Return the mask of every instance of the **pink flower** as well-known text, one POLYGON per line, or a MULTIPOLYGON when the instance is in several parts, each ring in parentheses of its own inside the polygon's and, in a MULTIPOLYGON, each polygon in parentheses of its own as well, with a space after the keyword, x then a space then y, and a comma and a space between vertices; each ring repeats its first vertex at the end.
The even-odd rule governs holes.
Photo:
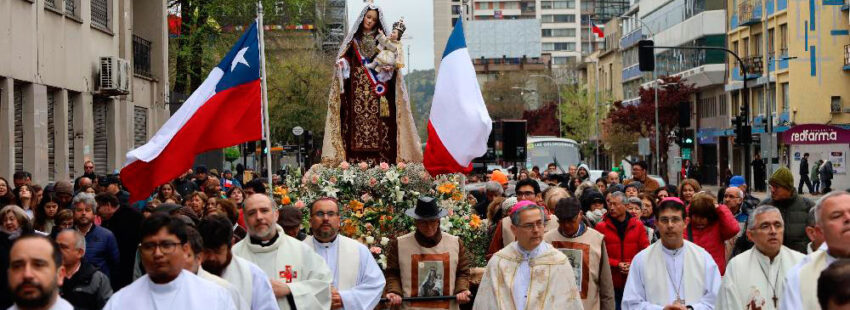
POLYGON ((369 182, 369 186, 372 187, 376 186, 378 182, 375 178, 370 178, 369 182))
POLYGON ((397 165, 398 168, 402 170, 404 170, 406 168, 406 164, 403 162, 399 162, 397 165))
POLYGON ((420 172, 420 175, 419 173, 421 179, 426 181, 430 178, 429 177, 428 173, 423 171, 424 172, 420 172))
POLYGON ((330 182, 335 184, 337 182, 337 178, 334 176, 332 176, 329 181, 330 181, 330 182))
POLYGON ((402 184, 408 184, 409 182, 410 181, 408 176, 404 176, 400 179, 402 184))
POLYGON ((344 170, 348 170, 350 168, 350 164, 346 161, 343 161, 339 166, 340 168, 344 170))
POLYGON ((380 247, 374 246, 370 248, 370 252, 376 255, 380 255, 382 253, 382 249, 380 247))
POLYGON ((363 202, 365 203, 373 200, 372 196, 367 193, 365 194, 364 194, 360 197, 363 202))
POLYGON ((359 168, 364 171, 368 169, 368 164, 365 162, 360 162, 359 164, 359 168))
POLYGON ((385 162, 381 162, 380 165, 380 169, 385 172, 385 171, 389 170, 389 165, 385 162))
POLYGON ((305 203, 303 201, 299 200, 294 204, 294 206, 295 208, 301 210, 299 209, 303 209, 305 207, 305 203))
POLYGON ((453 209, 448 209, 448 216, 453 216, 454 212, 453 209))
POLYGON ((373 225, 371 223, 367 223, 363 226, 368 230, 372 230, 373 229, 373 225))
POLYGON ((319 176, 317 175, 312 175, 311 178, 311 183, 316 184, 318 184, 319 180, 319 176))

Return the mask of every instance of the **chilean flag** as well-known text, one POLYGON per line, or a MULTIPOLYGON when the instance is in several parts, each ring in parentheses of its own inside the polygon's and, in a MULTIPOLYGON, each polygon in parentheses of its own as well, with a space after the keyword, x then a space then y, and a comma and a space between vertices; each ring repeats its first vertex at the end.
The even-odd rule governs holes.
POLYGON ((596 25, 591 21, 589 21, 591 28, 593 33, 596 34, 599 39, 604 38, 604 31, 596 25))
POLYGON ((428 126, 428 138, 424 154, 424 165, 431 175, 460 172, 467 173, 472 170, 471 160, 482 155, 487 151, 487 143, 492 127, 492 122, 482 96, 471 59, 466 46, 462 23, 462 19, 458 19, 445 48, 437 77, 428 126))
POLYGON ((127 153, 124 167, 120 173, 121 181, 130 193, 133 202, 147 198, 160 185, 170 181, 188 170, 193 163, 196 155, 206 151, 230 146, 249 141, 260 140, 262 136, 262 113, 260 67, 257 23, 255 22, 239 40, 223 59, 210 73, 207 78, 146 144, 127 153))

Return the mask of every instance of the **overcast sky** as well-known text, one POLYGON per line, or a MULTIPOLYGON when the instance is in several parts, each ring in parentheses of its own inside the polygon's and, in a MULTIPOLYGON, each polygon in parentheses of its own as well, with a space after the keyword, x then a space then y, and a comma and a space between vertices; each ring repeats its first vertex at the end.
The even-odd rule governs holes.
MULTIPOLYGON (((385 22, 390 26, 403 16, 407 27, 403 36, 412 38, 401 40, 405 50, 405 60, 412 70, 425 70, 434 68, 433 51, 434 46, 433 37, 433 6, 432 1, 424 0, 375 0, 374 2, 383 9, 385 22), (408 48, 410 48, 410 57, 406 57, 408 48)), ((363 0, 347 0, 348 8, 349 29, 353 29, 353 25, 365 4, 363 0)), ((404 74, 408 73, 404 68, 404 74)))

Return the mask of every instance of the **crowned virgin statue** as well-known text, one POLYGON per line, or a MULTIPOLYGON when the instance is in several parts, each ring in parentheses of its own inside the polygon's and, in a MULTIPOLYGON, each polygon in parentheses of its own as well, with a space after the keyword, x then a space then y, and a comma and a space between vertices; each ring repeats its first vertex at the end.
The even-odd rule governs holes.
POLYGON ((364 7, 352 29, 342 43, 337 55, 335 78, 330 90, 322 153, 322 162, 327 165, 336 165, 343 161, 376 163, 422 162, 422 154, 420 142, 410 109, 408 95, 400 69, 403 63, 400 58, 396 65, 387 65, 382 61, 380 65, 375 65, 383 42, 392 35, 396 40, 400 38, 404 28, 403 22, 398 22, 391 28, 384 21, 382 9, 371 2, 364 7))

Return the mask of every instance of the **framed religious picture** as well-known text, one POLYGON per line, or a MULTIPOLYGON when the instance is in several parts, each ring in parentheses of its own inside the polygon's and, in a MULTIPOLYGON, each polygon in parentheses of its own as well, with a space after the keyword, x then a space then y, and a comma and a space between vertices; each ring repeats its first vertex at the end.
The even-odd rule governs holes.
POLYGON ((576 281, 576 285, 583 299, 587 298, 588 283, 589 277, 589 266, 588 268, 590 250, 589 245, 582 243, 578 243, 566 241, 555 241, 551 244, 561 252, 566 255, 574 271, 576 281))
MULTIPOLYGON (((452 294, 449 289, 451 280, 449 254, 420 254, 412 255, 411 260, 411 296, 420 297, 426 297, 447 296, 452 294)), ((446 309, 449 305, 449 301, 428 301, 411 303, 411 307, 416 307, 442 309, 446 309)))

